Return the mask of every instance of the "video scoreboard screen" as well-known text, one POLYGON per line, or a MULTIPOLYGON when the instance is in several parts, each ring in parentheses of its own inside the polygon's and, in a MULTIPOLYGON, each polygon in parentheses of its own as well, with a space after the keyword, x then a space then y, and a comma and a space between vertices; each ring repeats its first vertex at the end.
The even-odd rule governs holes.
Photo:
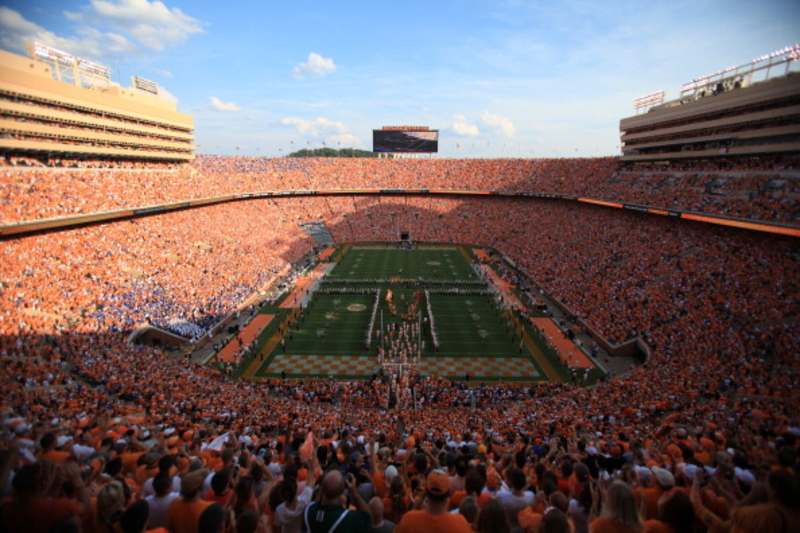
POLYGON ((431 130, 426 127, 416 127, 402 126, 394 127, 386 126, 381 129, 373 130, 373 152, 402 153, 434 153, 438 152, 438 130, 431 130))

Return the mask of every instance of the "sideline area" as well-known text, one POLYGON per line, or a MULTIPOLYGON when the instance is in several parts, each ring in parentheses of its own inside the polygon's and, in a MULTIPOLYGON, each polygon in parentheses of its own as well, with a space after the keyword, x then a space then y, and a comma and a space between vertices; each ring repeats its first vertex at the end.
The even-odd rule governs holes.
POLYGON ((295 280, 295 288, 291 294, 280 304, 280 308, 288 309, 300 307, 308 301, 316 285, 325 274, 332 269, 334 265, 327 263, 318 263, 309 275, 300 277, 295 280))
MULTIPOLYGON (((594 368, 598 366, 576 345, 574 341, 566 337, 561 330, 549 316, 544 318, 531 318, 530 322, 541 331, 543 336, 558 353, 559 358, 568 368, 594 368)), ((525 309, 524 305, 513 292, 513 285, 498 275, 496 271, 487 264, 493 261, 483 249, 475 249, 474 254, 484 263, 478 266, 490 283, 498 289, 505 304, 514 309, 525 309)))
POLYGON ((565 337, 561 329, 555 324, 551 318, 532 318, 531 321, 543 334, 549 343, 558 351, 560 359, 569 367, 574 368, 592 368, 596 367, 595 363, 589 359, 581 349, 577 347, 573 341, 565 337))
POLYGON ((249 346, 255 341, 266 326, 271 322, 275 315, 271 314, 259 314, 254 317, 252 321, 218 352, 216 358, 216 362, 234 362, 236 353, 245 347, 249 346))
POLYGON ((328 262, 328 261, 334 253, 336 250, 336 248, 326 248, 326 249, 319 253, 319 254, 316 259, 319 262, 328 262))

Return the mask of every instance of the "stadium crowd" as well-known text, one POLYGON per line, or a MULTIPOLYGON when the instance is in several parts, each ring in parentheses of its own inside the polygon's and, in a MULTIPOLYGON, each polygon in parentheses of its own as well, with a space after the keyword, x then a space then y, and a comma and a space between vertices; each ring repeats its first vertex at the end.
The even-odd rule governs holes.
MULTIPOLYGON (((351 531, 423 529, 436 523, 449 530, 504 531, 684 531, 687 523, 702 530, 791 531, 800 526, 798 476, 797 349, 800 283, 795 274, 800 248, 796 240, 557 200, 498 198, 345 196, 253 200, 7 240, 0 252, 0 360, 4 375, 0 419, 2 459, 0 524, 8 531, 47 531, 62 520, 81 520, 86 531, 137 531, 161 526, 171 532, 195 531, 216 519, 227 523, 228 531, 299 531, 305 506, 317 506, 312 516, 338 516, 344 490, 354 508, 351 531), (413 380, 425 407, 411 413, 380 409, 387 392, 380 382, 234 382, 216 370, 125 342, 132 329, 143 322, 203 334, 225 314, 311 250, 314 244, 297 224, 323 219, 337 242, 395 240, 401 231, 418 241, 459 242, 497 248, 614 343, 641 336, 654 348, 653 359, 625 374, 587 389, 568 384, 467 384, 426 377, 413 380)), ((174 198, 158 178, 141 172, 144 204, 226 190, 208 176, 219 172, 238 193, 260 180, 285 179, 284 189, 324 183, 352 189, 373 179, 374 164, 394 169, 386 182, 430 189, 468 177, 485 188, 500 176, 524 184, 544 161, 449 162, 279 161, 239 158, 205 158, 198 163, 197 183, 177 183, 174 198)), ((37 218, 33 198, 48 207, 59 200, 50 184, 35 185, 25 201, 13 177, 33 175, 5 169, 3 217, 37 218)), ((61 188, 86 195, 88 210, 107 209, 89 184, 61 188)), ((595 173, 614 172, 612 162, 599 160, 580 171, 588 184, 595 173)), ((582 160, 560 161, 568 182, 582 160)), ((138 193, 127 193, 116 200, 128 208, 138 193)), ((90 179, 91 172, 74 174, 77 181, 90 179)), ((555 180, 552 169, 536 174, 555 180)))
MULTIPOLYGON (((244 193, 272 191, 406 189, 476 191, 512 191, 577 196, 780 223, 797 224, 800 219, 800 173, 790 164, 781 164, 769 159, 732 165, 697 164, 690 171, 678 166, 671 169, 643 167, 621 167, 616 158, 548 159, 409 159, 391 160, 368 158, 273 158, 200 156, 190 166, 160 165, 155 171, 141 168, 100 168, 104 162, 90 160, 73 162, 65 169, 58 165, 46 168, 26 162, 26 170, 16 166, 0 169, 0 225, 39 219, 125 209, 244 193)), ((18 158, 7 162, 23 163, 18 158)))

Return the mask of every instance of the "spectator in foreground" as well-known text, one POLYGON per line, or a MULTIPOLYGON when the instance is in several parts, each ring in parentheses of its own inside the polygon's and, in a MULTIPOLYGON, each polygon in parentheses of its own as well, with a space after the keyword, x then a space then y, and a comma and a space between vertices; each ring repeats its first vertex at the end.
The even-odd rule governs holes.
POLYGON ((396 529, 396 524, 388 520, 384 519, 384 507, 382 499, 378 496, 374 496, 369 502, 370 513, 372 517, 372 526, 371 533, 391 533, 396 529))
POLYGON ((339 470, 331 470, 323 475, 320 485, 320 494, 321 500, 306 506, 303 518, 305 529, 308 533, 348 532, 357 533, 368 533, 372 527, 372 520, 368 506, 358 493, 354 476, 350 473, 346 479, 339 470), (356 511, 351 511, 345 507, 344 493, 346 489, 356 506, 356 511))
POLYGON ((572 533, 573 529, 566 515, 560 510, 554 507, 551 507, 546 510, 536 533, 572 533))
POLYGON ((398 533, 412 533, 424 531, 444 531, 456 533, 471 533, 470 525, 462 515, 449 513, 450 479, 446 470, 435 469, 431 471, 425 479, 425 493, 422 509, 410 511, 405 514, 395 530, 398 533))
POLYGON ((0 508, 2 515, 2 524, 7 531, 24 531, 34 533, 45 533, 58 525, 63 526, 70 524, 77 526, 80 522, 80 517, 89 510, 91 504, 88 490, 82 480, 77 463, 67 461, 57 467, 48 461, 25 464, 15 475, 13 481, 14 497, 0 508), (76 499, 50 496, 51 488, 59 480, 71 484, 77 496, 76 499))
POLYGON ((512 531, 512 528, 505 511, 499 501, 495 499, 491 499, 484 504, 480 511, 473 527, 473 530, 480 533, 508 533, 512 531))
POLYGON ((181 481, 181 497, 172 501, 168 510, 168 529, 173 533, 197 533, 200 516, 206 508, 212 505, 212 502, 200 499, 204 481, 209 472, 204 469, 200 469, 186 474, 181 481))
POLYGON ((775 470, 769 473, 767 484, 767 502, 736 507, 732 510, 730 520, 724 520, 703 505, 700 495, 700 487, 704 476, 699 469, 695 474, 691 491, 691 500, 698 517, 708 529, 708 533, 722 533, 726 532, 737 533, 753 531, 778 532, 800 531, 800 478, 784 470, 775 470))
POLYGON ((305 509, 310 502, 312 497, 312 488, 315 484, 315 473, 316 463, 313 461, 308 464, 307 469, 308 473, 305 486, 298 496, 297 482, 293 479, 285 480, 283 487, 284 492, 284 501, 277 508, 275 512, 275 525, 280 527, 282 533, 300 533, 305 509))
MULTIPOLYGON (((638 510, 635 497, 631 489, 624 481, 616 480, 609 487, 606 492, 601 513, 589 524, 589 533, 639 533, 644 531, 644 525, 638 510)), ((600 505, 601 491, 600 487, 593 487, 593 505, 595 509, 600 505)))

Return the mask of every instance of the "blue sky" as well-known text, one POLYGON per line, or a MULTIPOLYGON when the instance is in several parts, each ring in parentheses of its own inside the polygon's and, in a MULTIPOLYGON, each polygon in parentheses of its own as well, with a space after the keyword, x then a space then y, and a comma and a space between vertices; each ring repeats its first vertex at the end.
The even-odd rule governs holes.
POLYGON ((112 79, 128 87, 132 74, 154 80, 177 102, 180 111, 194 116, 198 153, 279 156, 299 147, 341 146, 372 150, 372 129, 387 125, 423 125, 440 130, 439 157, 561 157, 619 154, 619 119, 634 115, 633 99, 663 89, 671 99, 690 80, 800 42, 800 3, 795 0, 727 1, 707 0, 647 2, 640 1, 438 0, 401 2, 308 0, 275 1, 27 0, 0 3, 0 48, 23 54, 26 43, 36 40, 112 67, 112 79))

